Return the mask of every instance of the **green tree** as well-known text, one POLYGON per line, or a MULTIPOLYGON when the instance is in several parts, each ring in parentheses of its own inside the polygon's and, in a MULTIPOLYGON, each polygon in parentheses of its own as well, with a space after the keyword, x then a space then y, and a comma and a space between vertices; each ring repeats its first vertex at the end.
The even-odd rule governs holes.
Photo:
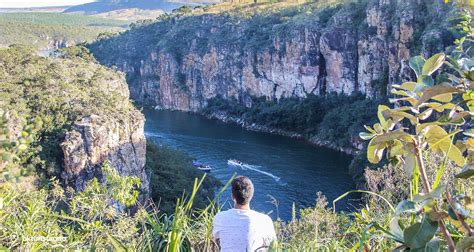
POLYGON ((391 107, 380 105, 377 113, 379 122, 370 127, 365 127, 368 131, 360 134, 361 138, 370 140, 367 151, 367 158, 372 163, 380 162, 385 152, 389 161, 402 163, 406 174, 410 179, 410 198, 400 202, 396 208, 390 226, 390 230, 384 230, 390 238, 401 244, 397 249, 424 250, 438 250, 445 242, 449 251, 470 249, 473 245, 474 233, 472 228, 473 218, 472 188, 465 188, 465 180, 469 180, 474 174, 474 131, 471 126, 474 115, 474 61, 468 50, 464 50, 464 46, 469 46, 473 41, 471 12, 466 12, 461 16, 464 20, 459 26, 465 33, 464 37, 456 41, 457 46, 450 56, 440 53, 428 59, 418 56, 411 59, 409 63, 417 77, 416 82, 406 82, 400 85, 393 85, 392 93, 398 97, 390 100, 397 105, 391 107), (434 180, 430 180, 427 175, 427 155, 430 151, 444 155, 444 161, 438 169, 434 180), (443 177, 446 162, 452 162, 463 169, 453 178, 443 177), (440 72, 436 80, 432 76, 445 65, 445 70, 440 72))

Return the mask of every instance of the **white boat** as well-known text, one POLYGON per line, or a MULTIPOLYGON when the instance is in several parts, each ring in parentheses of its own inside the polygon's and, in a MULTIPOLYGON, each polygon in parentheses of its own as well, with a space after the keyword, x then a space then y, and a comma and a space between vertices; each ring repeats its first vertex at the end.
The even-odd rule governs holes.
POLYGON ((209 172, 213 169, 208 165, 203 165, 205 166, 200 166, 196 168, 198 169, 205 172, 209 172))
POLYGON ((241 166, 243 166, 243 162, 233 159, 229 159, 228 161, 228 165, 239 166, 243 167, 241 166))

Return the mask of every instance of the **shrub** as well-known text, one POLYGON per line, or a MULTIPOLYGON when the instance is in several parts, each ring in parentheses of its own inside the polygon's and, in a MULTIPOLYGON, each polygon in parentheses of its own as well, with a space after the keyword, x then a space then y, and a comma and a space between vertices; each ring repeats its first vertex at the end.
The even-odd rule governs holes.
POLYGON ((122 177, 113 172, 116 171, 106 165, 103 170, 108 180, 108 184, 99 184, 97 179, 92 180, 83 192, 75 192, 70 189, 65 190, 61 188, 57 180, 52 180, 50 184, 50 190, 45 188, 40 190, 26 191, 16 188, 14 184, 4 190, 0 190, 0 219, 2 224, 0 228, 0 246, 17 250, 40 250, 63 249, 67 250, 80 249, 119 249, 123 247, 136 247, 139 241, 139 222, 144 221, 142 213, 132 216, 121 210, 124 205, 134 205, 138 194, 136 190, 139 185, 139 179, 131 177, 122 177))
MULTIPOLYGON (((158 206, 160 211, 170 214, 175 210, 176 199, 192 192, 193 182, 195 178, 202 177, 204 173, 192 166, 192 159, 182 152, 165 146, 160 146, 148 141, 147 144, 146 168, 150 173, 151 197, 158 206)), ((217 187, 221 185, 218 180, 211 176, 207 176, 204 180, 200 189, 197 193, 194 199, 194 207, 203 209, 214 196, 217 187)))

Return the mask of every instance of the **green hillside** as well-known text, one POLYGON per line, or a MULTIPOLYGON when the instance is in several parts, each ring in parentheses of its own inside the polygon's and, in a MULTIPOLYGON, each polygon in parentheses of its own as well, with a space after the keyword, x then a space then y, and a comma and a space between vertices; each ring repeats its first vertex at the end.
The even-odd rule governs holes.
POLYGON ((109 32, 116 32, 124 30, 129 24, 124 21, 119 21, 111 19, 71 14, 53 13, 4 13, 0 15, 0 47, 5 47, 12 44, 20 44, 29 45, 42 50, 53 49, 81 42, 93 41, 100 33, 109 32))

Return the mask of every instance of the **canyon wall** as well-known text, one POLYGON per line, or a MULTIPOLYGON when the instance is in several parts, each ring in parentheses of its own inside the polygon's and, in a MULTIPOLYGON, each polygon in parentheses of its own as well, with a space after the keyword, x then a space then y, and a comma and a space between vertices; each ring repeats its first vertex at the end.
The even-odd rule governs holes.
MULTIPOLYGON (((106 111, 100 111, 85 116, 77 120, 66 134, 61 146, 63 154, 63 171, 61 175, 66 184, 78 190, 83 190, 89 181, 93 178, 99 178, 100 182, 105 180, 101 168, 106 161, 123 176, 137 176, 141 181, 142 196, 147 197, 149 190, 149 178, 145 170, 146 152, 146 141, 144 133, 144 127, 145 119, 142 113, 131 105, 123 113, 111 114, 106 111)), ((104 94, 113 93, 118 99, 115 103, 129 104, 129 91, 123 75, 110 73, 100 78, 95 78, 94 83, 104 94)))
POLYGON ((445 20, 451 7, 440 1, 368 0, 323 7, 310 4, 277 8, 274 4, 267 8, 242 7, 237 11, 229 10, 211 14, 204 10, 196 9, 191 13, 170 15, 150 24, 137 25, 131 30, 120 35, 93 43, 89 47, 99 61, 109 66, 114 66, 127 74, 132 99, 145 105, 155 105, 161 108, 188 111, 197 111, 206 106, 208 99, 218 96, 227 99, 234 98, 251 107, 252 97, 266 97, 269 101, 287 97, 304 97, 332 92, 348 94, 359 91, 369 97, 378 97, 386 95, 391 83, 399 83, 413 77, 408 65, 408 58, 421 54, 426 57, 443 49, 453 41, 445 20))
POLYGON ((64 169, 62 175, 67 184, 73 187, 77 190, 83 190, 89 180, 95 177, 102 179, 101 167, 105 161, 109 162, 110 166, 118 170, 119 174, 126 176, 135 176, 140 178, 143 192, 149 193, 149 179, 144 169, 145 165, 146 143, 144 135, 144 118, 140 113, 134 118, 130 118, 126 121, 120 120, 106 119, 97 115, 93 115, 85 117, 73 125, 73 129, 67 133, 64 141, 61 145, 64 155, 64 169))

